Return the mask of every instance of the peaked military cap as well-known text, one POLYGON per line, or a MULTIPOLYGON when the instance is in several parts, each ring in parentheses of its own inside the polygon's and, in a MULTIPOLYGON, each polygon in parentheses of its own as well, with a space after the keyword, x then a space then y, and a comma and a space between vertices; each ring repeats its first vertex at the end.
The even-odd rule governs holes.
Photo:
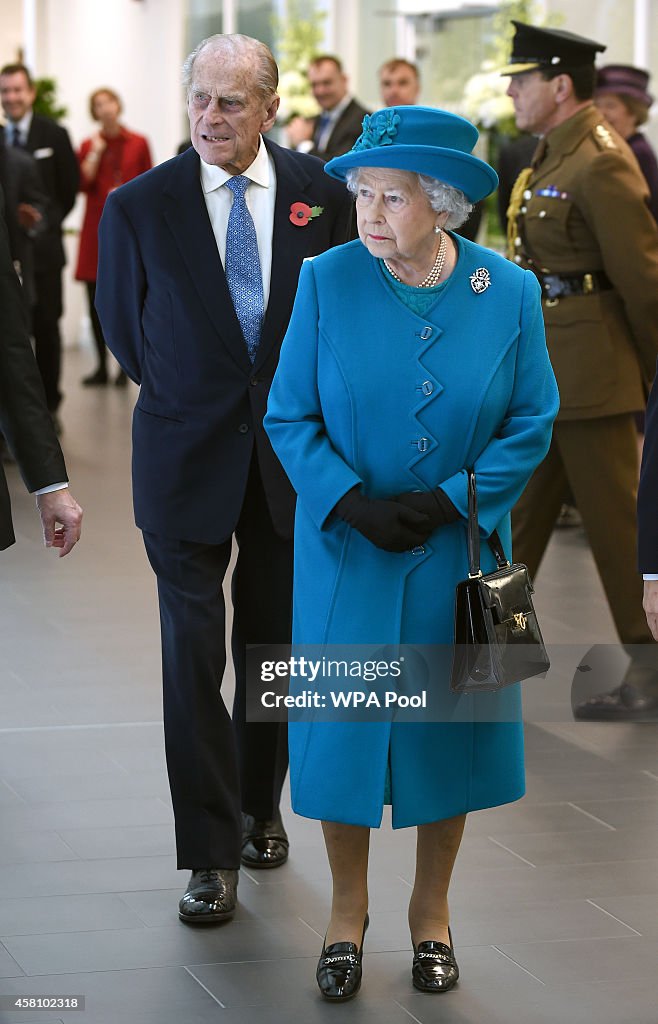
POLYGON ((572 69, 594 65, 597 52, 603 52, 607 46, 567 31, 537 27, 513 20, 516 32, 509 64, 500 70, 501 75, 513 75, 533 70, 557 68, 572 69))

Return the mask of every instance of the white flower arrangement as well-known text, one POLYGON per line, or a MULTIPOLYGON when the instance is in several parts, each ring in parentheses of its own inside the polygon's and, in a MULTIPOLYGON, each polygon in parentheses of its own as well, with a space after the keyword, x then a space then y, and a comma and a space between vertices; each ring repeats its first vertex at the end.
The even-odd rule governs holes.
POLYGON ((286 123, 295 117, 311 118, 316 116, 319 112, 319 106, 310 92, 308 80, 305 74, 297 70, 290 70, 282 73, 279 80, 278 93, 281 98, 281 102, 278 113, 279 122, 286 123))
POLYGON ((482 70, 471 77, 465 85, 463 100, 459 112, 465 117, 484 129, 490 129, 513 123, 514 111, 512 101, 506 94, 508 79, 500 74, 491 61, 482 64, 482 70))

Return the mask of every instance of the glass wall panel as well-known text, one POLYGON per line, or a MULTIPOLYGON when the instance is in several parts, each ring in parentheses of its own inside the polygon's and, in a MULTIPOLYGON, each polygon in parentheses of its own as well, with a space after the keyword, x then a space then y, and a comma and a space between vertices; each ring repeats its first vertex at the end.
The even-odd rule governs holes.
POLYGON ((222 0, 188 0, 188 11, 186 21, 186 53, 190 52, 201 40, 209 36, 223 31, 222 0))
POLYGON ((479 72, 483 61, 488 58, 488 47, 493 33, 493 16, 489 14, 478 16, 446 16, 434 14, 415 17, 416 33, 416 52, 423 83, 423 103, 456 110, 461 105, 465 84, 472 75, 479 72))

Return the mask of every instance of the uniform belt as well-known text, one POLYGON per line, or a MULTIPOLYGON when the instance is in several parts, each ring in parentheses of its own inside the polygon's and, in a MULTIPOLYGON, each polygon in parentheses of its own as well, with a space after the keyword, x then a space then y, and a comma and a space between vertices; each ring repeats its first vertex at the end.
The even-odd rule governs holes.
POLYGON ((549 300, 554 300, 560 298, 577 295, 586 295, 612 289, 613 285, 603 271, 564 275, 536 273, 542 288, 542 298, 549 300))

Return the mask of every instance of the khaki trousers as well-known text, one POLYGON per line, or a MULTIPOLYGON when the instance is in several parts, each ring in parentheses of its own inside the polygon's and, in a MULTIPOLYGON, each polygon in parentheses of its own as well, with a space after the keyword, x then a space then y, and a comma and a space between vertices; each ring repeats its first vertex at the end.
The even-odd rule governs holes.
POLYGON ((551 448, 545 459, 536 470, 512 513, 513 545, 514 560, 527 564, 531 577, 535 577, 569 486, 581 515, 590 545, 620 639, 625 644, 648 643, 651 639, 642 606, 643 583, 637 568, 636 532, 636 498, 638 478, 638 452, 636 428, 633 414, 628 414, 585 420, 555 422, 551 448))

